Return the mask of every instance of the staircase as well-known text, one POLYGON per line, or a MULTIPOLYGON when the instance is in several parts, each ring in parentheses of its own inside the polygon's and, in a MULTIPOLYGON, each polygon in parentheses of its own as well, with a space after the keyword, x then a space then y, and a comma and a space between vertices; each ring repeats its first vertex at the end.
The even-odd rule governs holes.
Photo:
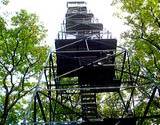
POLYGON ((93 121, 98 119, 97 107, 96 100, 96 93, 91 93, 90 90, 84 90, 82 91, 81 92, 81 101, 82 115, 82 119, 86 121, 93 121))

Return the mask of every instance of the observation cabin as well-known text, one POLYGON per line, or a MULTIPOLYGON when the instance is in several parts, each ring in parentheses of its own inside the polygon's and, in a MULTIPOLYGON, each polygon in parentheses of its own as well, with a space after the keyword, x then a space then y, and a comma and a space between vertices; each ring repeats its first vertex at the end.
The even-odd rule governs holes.
MULTIPOLYGON (((65 33, 65 37, 69 35, 73 37, 68 39, 67 37, 60 39, 56 39, 55 46, 56 46, 57 64, 57 75, 61 77, 78 77, 80 86, 87 85, 91 87, 96 87, 101 86, 99 87, 112 86, 120 86, 120 82, 115 78, 115 73, 114 69, 115 65, 115 55, 117 44, 117 40, 115 39, 104 39, 101 37, 103 29, 103 24, 99 23, 95 21, 93 13, 87 11, 86 2, 78 1, 80 2, 67 2, 67 12, 65 16, 65 30, 60 32, 65 33)), ((118 89, 111 89, 109 90, 103 90, 104 91, 118 91, 118 89)), ((100 93, 102 90, 99 91, 100 93)))

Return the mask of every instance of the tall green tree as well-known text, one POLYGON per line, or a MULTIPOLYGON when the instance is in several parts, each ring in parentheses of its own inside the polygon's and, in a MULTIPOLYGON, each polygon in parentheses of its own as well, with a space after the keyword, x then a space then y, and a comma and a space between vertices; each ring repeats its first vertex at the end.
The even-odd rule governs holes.
MULTIPOLYGON (((143 84, 148 83, 155 85, 159 85, 160 83, 160 4, 159 0, 114 0, 113 4, 117 9, 118 7, 117 15, 120 19, 121 18, 124 23, 124 24, 128 26, 128 28, 122 35, 123 43, 122 45, 128 49, 130 54, 131 63, 131 67, 132 71, 136 70, 135 65, 139 65, 140 69, 140 74, 144 76, 145 76, 146 80, 140 80, 139 82, 143 84)), ((137 109, 138 115, 143 114, 143 112, 146 106, 146 101, 143 99, 147 96, 149 96, 152 89, 152 87, 146 87, 144 88, 139 88, 144 93, 138 98, 142 101, 137 104, 137 109)), ((149 114, 154 114, 159 110, 154 109, 155 105, 154 105, 150 108, 153 111, 149 111, 149 114)), ((154 122, 157 124, 160 122, 155 120, 155 122, 151 121, 147 124, 155 123, 154 122)), ((160 104, 156 103, 158 107, 160 104)))
POLYGON ((157 0, 114 0, 113 4, 119 7, 119 17, 123 19, 124 23, 129 27, 127 31, 122 34, 122 38, 125 40, 123 45, 129 48, 130 52, 132 53, 133 59, 137 60, 143 67, 143 75, 145 75, 153 80, 153 82, 157 84, 158 82, 159 84, 158 79, 160 80, 160 2, 157 0))
POLYGON ((45 36, 46 31, 44 27, 39 23, 38 18, 35 14, 28 13, 28 12, 24 10, 20 10, 22 11, 16 13, 15 16, 14 15, 8 23, 5 18, 6 17, 0 17, 0 92, 0 124, 2 125, 12 123, 10 124, 15 124, 17 116, 20 115, 17 111, 22 108, 20 102, 24 96, 31 92, 32 88, 33 90, 35 86, 35 79, 37 78, 40 71, 46 58, 46 55, 47 47, 41 45, 41 42, 45 36))

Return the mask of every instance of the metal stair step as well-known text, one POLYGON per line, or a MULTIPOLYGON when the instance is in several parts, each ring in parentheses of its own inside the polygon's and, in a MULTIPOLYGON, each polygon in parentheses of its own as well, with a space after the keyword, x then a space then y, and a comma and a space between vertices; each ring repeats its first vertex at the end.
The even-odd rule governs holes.
POLYGON ((91 112, 82 112, 82 115, 89 116, 97 116, 97 112, 93 112, 89 111, 91 112))
POLYGON ((96 97, 96 95, 95 94, 87 93, 86 94, 82 94, 81 97, 86 97, 87 98, 92 97, 96 97))
MULTIPOLYGON (((83 119, 90 119, 88 120, 93 119, 97 119, 98 117, 97 109, 96 98, 96 94, 91 92, 90 90, 81 90, 81 104, 83 119)), ((89 87, 86 85, 84 85, 84 87, 89 87)))
POLYGON ((92 102, 90 103, 95 102, 97 101, 94 99, 84 99, 80 101, 83 102, 92 102))

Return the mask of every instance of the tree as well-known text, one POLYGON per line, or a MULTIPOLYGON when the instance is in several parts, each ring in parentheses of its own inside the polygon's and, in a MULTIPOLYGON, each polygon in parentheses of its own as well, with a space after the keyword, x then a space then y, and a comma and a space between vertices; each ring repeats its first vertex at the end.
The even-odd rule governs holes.
POLYGON ((14 123, 13 121, 17 119, 16 118, 13 120, 13 115, 16 110, 20 109, 22 105, 20 104, 19 103, 21 99, 34 89, 35 85, 35 80, 38 76, 39 73, 43 66, 43 64, 46 58, 46 53, 47 47, 41 45, 41 42, 45 36, 46 31, 43 26, 39 23, 38 18, 35 14, 28 13, 28 12, 24 10, 20 10, 22 11, 16 13, 11 19, 10 22, 6 22, 4 17, 0 17, 0 72, 0 92, 1 90, 0 97, 0 124, 3 125, 10 121, 12 122, 9 123, 14 123))
POLYGON ((160 28, 160 20, 159 15, 160 17, 160 12, 159 1, 157 0, 146 0, 148 1, 142 0, 131 0, 133 1, 125 0, 115 0, 113 5, 120 5, 121 10, 122 14, 121 14, 126 25, 129 26, 129 30, 123 33, 122 38, 125 39, 125 43, 131 52, 133 56, 134 54, 134 59, 138 59, 137 60, 144 68, 145 72, 144 72, 146 76, 152 78, 154 83, 158 82, 157 79, 159 79, 160 71, 160 53, 159 55, 160 47, 160 32, 159 34, 160 28))
MULTIPOLYGON (((160 6, 160 2, 157 0, 114 0, 112 4, 118 8, 118 17, 121 18, 128 27, 128 30, 122 34, 122 38, 124 41, 123 46, 127 48, 128 48, 130 54, 131 62, 131 66, 132 70, 135 70, 135 64, 137 65, 138 64, 140 68, 140 74, 146 77, 147 79, 140 82, 144 84, 148 82, 151 83, 155 85, 159 85, 160 83, 160 6)), ((142 112, 141 108, 142 109, 144 109, 146 105, 146 101, 143 100, 144 96, 145 96, 150 92, 151 88, 152 87, 150 87, 143 89, 144 93, 141 97, 143 102, 137 103, 138 107, 139 113, 142 112)), ((156 105, 160 105, 159 103, 156 105)))

